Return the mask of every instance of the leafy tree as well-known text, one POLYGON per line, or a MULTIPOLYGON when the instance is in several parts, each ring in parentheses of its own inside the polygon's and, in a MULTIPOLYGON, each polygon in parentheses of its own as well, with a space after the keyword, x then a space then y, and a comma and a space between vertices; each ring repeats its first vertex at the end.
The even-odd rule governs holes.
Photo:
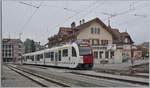
POLYGON ((34 52, 35 50, 35 44, 34 40, 28 39, 26 39, 24 43, 25 49, 25 53, 34 52))
POLYGON ((35 43, 32 39, 31 41, 31 52, 35 52, 35 46, 36 48, 35 43))

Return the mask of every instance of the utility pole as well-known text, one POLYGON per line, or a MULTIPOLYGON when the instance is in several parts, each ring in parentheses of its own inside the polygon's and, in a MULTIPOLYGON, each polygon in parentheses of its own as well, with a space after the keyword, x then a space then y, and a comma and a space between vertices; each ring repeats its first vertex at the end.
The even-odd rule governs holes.
POLYGON ((102 12, 103 15, 108 15, 108 26, 111 27, 110 24, 111 19, 110 21, 110 19, 118 15, 116 14, 114 14, 102 12))
POLYGON ((21 41, 21 37, 22 33, 19 33, 19 38, 21 41))
MULTIPOLYGON (((3 69, 2 71, 3 67, 2 69, 3 64, 2 51, 2 0, 0 0, 0 56, 1 68, 1 75, 0 73, 1 77, 4 75, 2 75, 3 73, 3 69)), ((0 80, 2 85, 2 77, 0 80)))
POLYGON ((9 34, 8 38, 10 39, 10 31, 9 34))

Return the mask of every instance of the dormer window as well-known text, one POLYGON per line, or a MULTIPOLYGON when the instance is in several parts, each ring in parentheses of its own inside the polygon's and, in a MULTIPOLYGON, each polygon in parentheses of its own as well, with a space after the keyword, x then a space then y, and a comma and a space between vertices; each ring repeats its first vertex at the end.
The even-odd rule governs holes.
POLYGON ((92 26, 91 31, 92 35, 94 32, 94 28, 92 26))
POLYGON ((97 28, 97 33, 100 34, 100 28, 97 28))
POLYGON ((91 30, 91 34, 100 34, 100 28, 92 27, 91 30))

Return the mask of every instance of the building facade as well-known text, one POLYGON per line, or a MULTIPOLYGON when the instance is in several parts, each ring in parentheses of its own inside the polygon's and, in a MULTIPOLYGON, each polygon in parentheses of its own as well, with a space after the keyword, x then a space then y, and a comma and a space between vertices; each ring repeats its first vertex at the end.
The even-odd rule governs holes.
POLYGON ((2 50, 3 62, 16 62, 20 60, 21 59, 24 52, 24 47, 22 41, 19 39, 3 39, 2 42, 2 50))
POLYGON ((89 43, 92 46, 93 50, 93 54, 95 59, 95 63, 102 63, 103 61, 107 61, 110 63, 120 63, 122 62, 123 54, 125 53, 130 55, 127 55, 131 57, 131 49, 126 49, 126 47, 130 46, 134 43, 133 42, 131 38, 127 32, 120 33, 118 29, 114 29, 104 24, 98 17, 87 22, 84 21, 84 19, 80 21, 80 25, 76 26, 76 25, 74 21, 71 25, 71 27, 60 27, 58 34, 53 36, 48 39, 50 41, 47 43, 49 47, 51 47, 55 45, 58 45, 65 42, 70 42, 78 40, 85 41, 89 43))

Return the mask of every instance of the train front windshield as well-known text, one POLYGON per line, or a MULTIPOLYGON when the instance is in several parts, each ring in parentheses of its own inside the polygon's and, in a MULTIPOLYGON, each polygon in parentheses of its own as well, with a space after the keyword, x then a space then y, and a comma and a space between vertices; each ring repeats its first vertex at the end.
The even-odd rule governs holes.
POLYGON ((83 46, 79 46, 79 54, 80 56, 92 54, 91 48, 89 47, 83 46))

